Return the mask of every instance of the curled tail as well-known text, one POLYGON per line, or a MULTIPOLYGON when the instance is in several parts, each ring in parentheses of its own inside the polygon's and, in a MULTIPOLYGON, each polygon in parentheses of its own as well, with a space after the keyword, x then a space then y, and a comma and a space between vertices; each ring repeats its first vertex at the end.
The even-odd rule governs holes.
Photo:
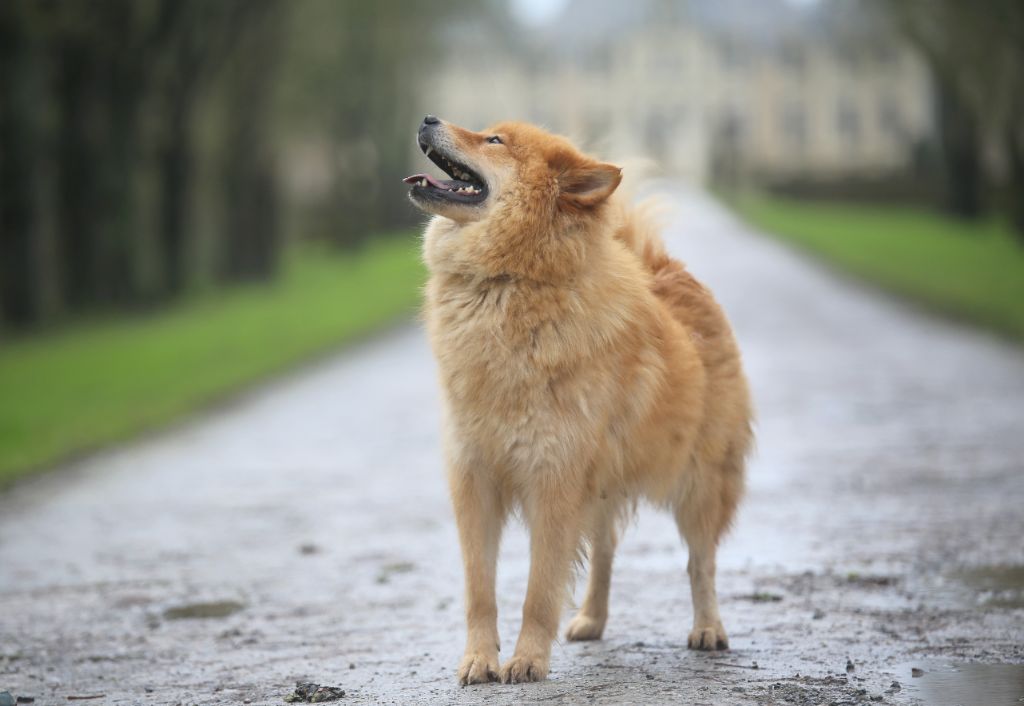
POLYGON ((623 243, 640 258, 649 271, 658 272, 672 261, 665 248, 660 232, 662 230, 665 207, 656 197, 650 197, 636 204, 634 199, 637 183, 643 176, 646 171, 641 164, 639 168, 626 168, 623 181, 615 193, 615 206, 618 211, 618 223, 614 236, 623 243))
POLYGON ((659 217, 662 208, 656 199, 648 199, 636 205, 623 204, 620 225, 614 236, 621 241, 640 258, 651 273, 659 272, 671 262, 660 234, 662 224, 659 217))

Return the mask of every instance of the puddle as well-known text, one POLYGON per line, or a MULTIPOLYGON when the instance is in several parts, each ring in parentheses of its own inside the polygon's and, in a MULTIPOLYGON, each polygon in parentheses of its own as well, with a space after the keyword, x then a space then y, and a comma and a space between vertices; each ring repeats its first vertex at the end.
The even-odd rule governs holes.
POLYGON ((986 566, 955 574, 954 578, 964 582, 968 586, 977 592, 977 605, 1005 608, 1019 608, 1024 607, 1024 566, 986 566))
POLYGON ((908 663, 897 668, 894 672, 903 688, 909 693, 917 696, 929 706, 1019 706, 1024 700, 1024 665, 1005 664, 951 663, 923 661, 908 663))
POLYGON ((952 607, 967 607, 1006 609, 1024 608, 1024 565, 1008 565, 1004 566, 992 565, 960 570, 943 575, 938 575, 925 578, 912 587, 924 598, 937 605, 952 607))
POLYGON ((234 601, 219 601, 215 602, 205 602, 188 604, 172 607, 165 610, 163 614, 164 618, 168 620, 193 619, 208 619, 225 618, 245 608, 244 604, 234 601))

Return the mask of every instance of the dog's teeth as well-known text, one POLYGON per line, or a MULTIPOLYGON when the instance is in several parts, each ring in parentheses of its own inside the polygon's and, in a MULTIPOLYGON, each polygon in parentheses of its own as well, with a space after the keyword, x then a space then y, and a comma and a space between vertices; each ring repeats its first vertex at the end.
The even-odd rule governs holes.
POLYGON ((425 156, 429 157, 432 151, 432 147, 427 146, 425 153, 425 156))
POLYGON ((418 186, 425 187, 427 186, 427 182, 425 179, 421 179, 418 186))

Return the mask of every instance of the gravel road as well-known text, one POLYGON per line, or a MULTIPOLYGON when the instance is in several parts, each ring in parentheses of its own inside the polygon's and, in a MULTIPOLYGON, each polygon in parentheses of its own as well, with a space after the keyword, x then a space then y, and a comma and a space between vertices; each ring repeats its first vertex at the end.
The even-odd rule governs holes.
MULTIPOLYGON (((461 566, 438 450, 437 394, 433 364, 421 329, 410 326, 391 331, 174 428, 61 468, 0 495, 0 689, 49 705, 88 695, 105 704, 280 704, 300 680, 341 687, 347 693, 340 703, 691 703, 695 704, 1016 703, 1024 687, 1024 351, 989 336, 936 319, 847 280, 741 225, 706 197, 674 187, 670 247, 716 292, 736 326, 758 408, 758 451, 749 468, 750 490, 736 528, 721 550, 719 593, 732 651, 705 655, 685 650, 691 612, 685 554, 669 517, 645 509, 619 549, 605 641, 555 645, 550 680, 536 685, 457 687, 454 671, 462 651, 461 566)), ((525 533, 514 526, 503 546, 498 589, 503 656, 514 643, 527 570, 525 533)))

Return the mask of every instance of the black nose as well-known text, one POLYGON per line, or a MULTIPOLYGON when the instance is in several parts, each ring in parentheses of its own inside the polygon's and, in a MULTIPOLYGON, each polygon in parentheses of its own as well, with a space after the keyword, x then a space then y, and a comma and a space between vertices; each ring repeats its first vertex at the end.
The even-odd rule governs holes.
POLYGON ((441 121, 437 117, 428 114, 424 117, 423 124, 426 125, 432 125, 437 124, 441 121))

